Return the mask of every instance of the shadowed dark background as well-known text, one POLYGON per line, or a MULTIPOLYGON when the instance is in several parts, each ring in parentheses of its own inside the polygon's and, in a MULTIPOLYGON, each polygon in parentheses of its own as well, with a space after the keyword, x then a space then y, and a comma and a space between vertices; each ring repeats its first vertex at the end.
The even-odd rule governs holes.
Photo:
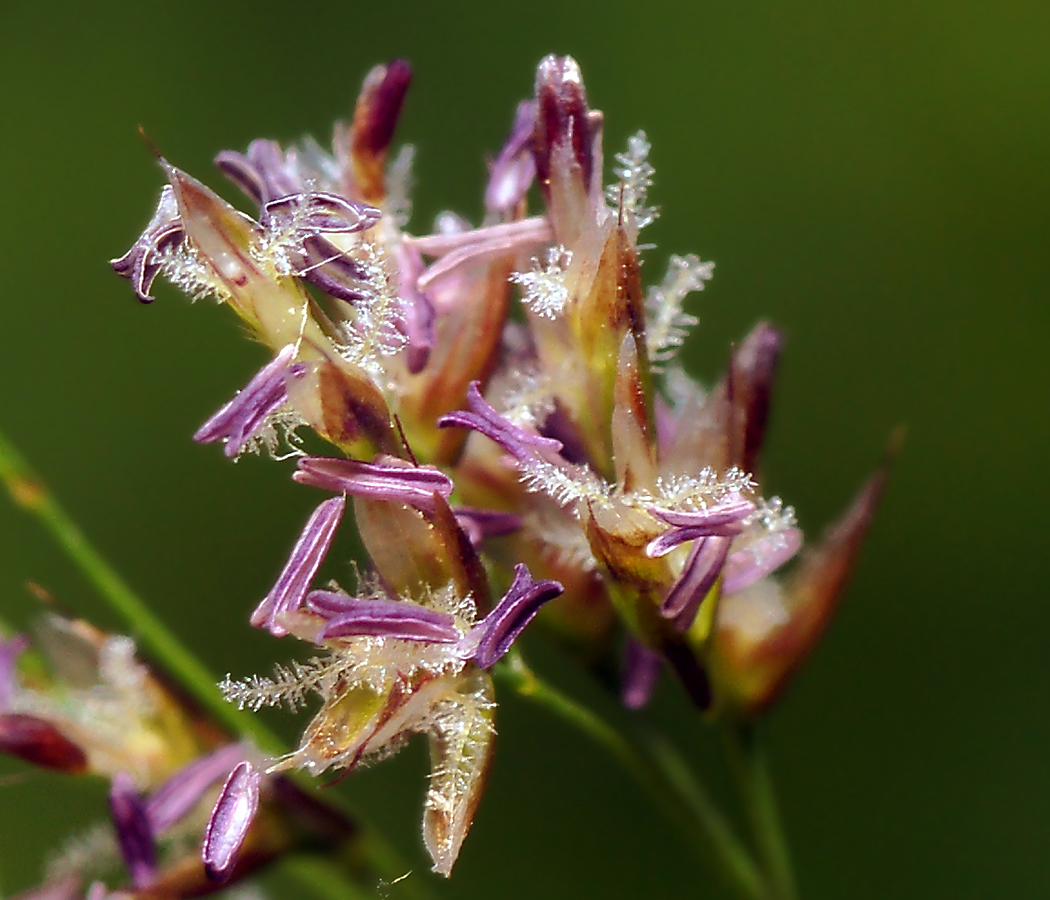
MULTIPOLYGON (((495 153, 544 53, 572 53, 582 65, 592 105, 605 111, 609 154, 639 127, 652 139, 659 219, 645 276, 656 279, 671 251, 717 261, 716 279, 692 304, 702 323, 687 349, 693 370, 713 377, 733 341, 764 316, 788 333, 766 459, 767 477, 815 537, 877 461, 893 425, 907 424, 908 440, 849 596, 834 626, 769 723, 775 769, 803 898, 1036 897, 1049 893, 1049 609, 1036 564, 1046 549, 1046 349, 1050 173, 1050 5, 1022 0, 829 3, 480 4, 188 3, 4 4, 1 13, 0 421, 107 556, 218 674, 265 671, 290 648, 247 628, 246 615, 269 586, 317 494, 291 485, 288 467, 249 458, 234 467, 189 436, 263 361, 227 310, 188 302, 164 285, 153 307, 141 307, 105 262, 125 251, 151 213, 162 175, 135 132, 140 123, 170 160, 237 199, 210 164, 214 153, 264 135, 288 141, 310 132, 327 144, 332 119, 345 116, 370 65, 404 55, 417 72, 398 139, 417 144, 416 233, 443 207, 478 218, 486 155, 495 153)), ((608 757, 559 723, 511 698, 500 704, 500 746, 488 791, 451 883, 436 885, 444 897, 721 896, 672 829, 608 757)), ((103 813, 100 786, 52 778, 7 760, 0 762, 0 890, 10 893, 33 884, 46 849, 103 813)), ((0 615, 21 624, 31 618, 30 579, 105 626, 117 623, 30 518, 0 501, 0 615)), ((426 762, 420 746, 341 785, 428 879, 418 832, 426 762)), ((705 764, 717 749, 668 681, 652 714, 705 764)), ((585 697, 594 692, 559 655, 533 647, 538 663, 585 697)))

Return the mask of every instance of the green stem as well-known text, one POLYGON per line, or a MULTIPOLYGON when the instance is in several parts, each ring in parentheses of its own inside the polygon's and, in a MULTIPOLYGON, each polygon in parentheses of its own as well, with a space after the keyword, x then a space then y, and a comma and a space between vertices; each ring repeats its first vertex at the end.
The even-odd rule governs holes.
POLYGON ((771 889, 770 900, 796 900, 797 892, 790 855, 782 825, 763 742, 755 725, 748 723, 730 724, 725 730, 728 752, 733 770, 736 776, 749 824, 771 889))
POLYGON ((407 871, 389 881, 380 881, 372 888, 366 888, 342 878, 343 872, 334 860, 326 856, 313 853, 291 855, 284 860, 282 868, 315 894, 317 900, 375 900, 379 898, 392 898, 403 897, 415 900, 428 900, 432 895, 419 878, 410 877, 413 872, 407 871))
POLYGON ((734 835, 728 823, 684 763, 667 744, 650 738, 648 756, 615 728, 592 711, 545 682, 530 669, 517 651, 512 651, 495 671, 495 675, 511 685, 519 695, 539 704, 600 744, 649 792, 666 813, 682 827, 685 836, 719 867, 728 884, 745 900, 760 900, 764 895, 762 879, 748 851, 734 835))
POLYGON ((311 854, 301 854, 288 857, 284 862, 282 867, 301 884, 311 890, 319 900, 371 900, 373 894, 346 879, 325 857, 311 854))
POLYGON ((277 755, 283 751, 282 742, 255 717, 227 702, 218 689, 216 679, 134 592, 89 542, 82 532, 8 439, 0 432, 0 474, 13 500, 37 518, 141 643, 149 656, 171 675, 220 723, 232 733, 250 736, 263 751, 277 755))

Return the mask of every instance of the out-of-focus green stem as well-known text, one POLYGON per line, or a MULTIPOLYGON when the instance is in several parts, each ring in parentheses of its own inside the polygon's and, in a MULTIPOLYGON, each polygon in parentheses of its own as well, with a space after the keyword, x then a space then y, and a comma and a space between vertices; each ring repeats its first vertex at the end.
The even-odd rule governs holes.
POLYGON ((377 897, 384 898, 406 897, 422 900, 431 896, 429 890, 423 887, 418 878, 410 878, 411 872, 407 871, 390 881, 379 882, 373 889, 364 889, 358 885, 348 883, 341 876, 341 871, 329 857, 314 854, 300 854, 288 858, 284 864, 285 869, 302 884, 313 890, 319 900, 373 900, 377 897))
MULTIPOLYGON (((287 748, 259 719, 225 700, 212 673, 181 642, 135 593, 90 543, 79 528, 4 434, 0 431, 0 475, 14 502, 37 518, 144 647, 148 655, 204 708, 216 721, 234 735, 249 737, 263 752, 276 756, 283 754, 287 748)), ((366 858, 372 869, 383 877, 394 877, 405 868, 394 851, 381 836, 369 829, 355 836, 351 855, 366 858)), ((331 900, 351 897, 350 891, 356 890, 342 872, 343 892, 331 886, 331 900)), ((307 879, 317 872, 320 861, 298 865, 292 869, 307 879)), ((312 778, 297 772, 293 779, 308 791, 313 787, 312 778)), ((421 898, 428 895, 424 885, 412 884, 410 894, 421 898)), ((329 880, 343 871, 324 860, 329 880)), ((333 795, 328 802, 338 806, 333 795)))
POLYGON ((373 892, 365 890, 344 877, 342 873, 326 858, 312 854, 301 854, 288 857, 283 864, 283 868, 300 883, 313 892, 318 900, 371 900, 374 896, 373 892))
POLYGON ((96 550, 7 438, 0 432, 0 475, 14 502, 35 516, 48 530, 102 597, 123 620, 129 630, 141 643, 149 656, 171 675, 220 723, 234 734, 250 736, 263 751, 276 754, 283 752, 282 742, 256 718, 225 701, 212 674, 144 603, 96 550))
POLYGON ((493 674, 514 688, 519 695, 537 703, 581 731, 602 746, 647 789, 656 801, 683 830, 683 834, 719 867, 728 884, 745 900, 758 900, 766 896, 763 880, 747 849, 737 839, 728 823, 684 764, 667 746, 652 741, 647 754, 597 714, 545 682, 530 669, 517 651, 512 650, 493 674))
MULTIPOLYGON (((372 887, 382 896, 381 889, 397 885, 396 891, 391 894, 393 898, 402 897, 408 900, 432 900, 434 894, 425 876, 421 877, 405 878, 408 869, 406 863, 386 841, 372 829, 369 829, 342 853, 333 858, 321 857, 315 863, 319 868, 336 874, 359 871, 362 861, 367 863, 368 871, 376 873, 381 877, 372 887)), ((360 875, 357 880, 359 885, 363 879, 360 875)))
POLYGON ((729 758, 738 782, 743 804, 766 877, 770 886, 769 900, 795 900, 798 896, 789 852, 780 817, 774 789, 763 742, 755 725, 751 723, 730 724, 725 730, 729 758))

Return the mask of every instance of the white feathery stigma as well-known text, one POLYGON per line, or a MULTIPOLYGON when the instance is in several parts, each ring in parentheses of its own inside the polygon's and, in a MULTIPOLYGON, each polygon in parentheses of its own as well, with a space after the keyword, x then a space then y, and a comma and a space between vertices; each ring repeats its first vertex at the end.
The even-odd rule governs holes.
POLYGON ((697 324, 697 318, 683 311, 683 301, 690 292, 702 290, 706 281, 713 276, 714 262, 702 262, 694 253, 686 256, 671 255, 667 272, 660 284, 649 288, 645 299, 647 346, 654 370, 659 371, 665 363, 673 357, 675 351, 683 342, 690 328, 697 324))
POLYGON ((616 209, 621 205, 634 216, 638 228, 643 228, 655 220, 659 214, 659 207, 645 205, 648 191, 652 184, 654 169, 648 161, 648 156, 651 146, 644 131, 640 130, 629 138, 627 151, 616 154, 613 170, 619 180, 615 183, 607 186, 605 195, 608 203, 616 209))
POLYGON ((533 269, 527 272, 516 272, 511 275, 510 280, 522 287, 523 301, 532 312, 544 318, 555 319, 562 313, 569 298, 569 293, 565 278, 566 272, 572 260, 572 253, 561 246, 553 246, 547 251, 545 264, 541 264, 538 259, 533 259, 533 269))

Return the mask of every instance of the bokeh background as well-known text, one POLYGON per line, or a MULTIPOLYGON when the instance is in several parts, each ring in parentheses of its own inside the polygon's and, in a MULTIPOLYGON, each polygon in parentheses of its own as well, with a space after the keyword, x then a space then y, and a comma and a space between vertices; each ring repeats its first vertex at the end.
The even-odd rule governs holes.
MULTIPOLYGON (((162 176, 135 131, 139 124, 171 160, 236 198, 211 166, 212 154, 259 137, 328 139, 331 120, 347 114, 366 69, 393 56, 407 56, 417 71, 399 138, 417 144, 416 232, 442 207, 478 216, 485 156, 496 151, 542 54, 571 53, 582 63, 592 104, 606 112, 608 151, 640 127, 650 134, 661 218, 651 229, 650 279, 661 273, 667 253, 694 251, 717 262, 716 278, 692 306, 703 322, 687 348, 692 369, 711 378, 726 360, 728 344, 765 316, 788 333, 767 457, 767 476, 815 536, 878 460, 892 426, 906 424, 908 439, 849 597, 828 636, 768 724, 783 805, 804 898, 1034 897, 1050 895, 1050 608, 1046 594, 1047 295, 1050 182, 1050 5, 1029 0, 896 0, 787 2, 411 3, 62 2, 0 5, 0 421, 107 555, 217 673, 265 671, 289 649, 246 627, 247 613, 272 580, 316 495, 292 485, 285 467, 250 458, 235 466, 188 437, 262 362, 226 309, 189 304, 165 286, 153 307, 141 307, 105 264, 132 242, 151 212, 162 176)), ((722 896, 712 878, 614 762, 559 723, 511 698, 500 704, 500 748, 488 792, 451 883, 435 885, 444 898, 722 896)), ((0 883, 5 893, 32 885, 47 848, 101 815, 102 788, 50 777, 0 761, 0 883)), ((35 610, 24 584, 33 580, 104 625, 116 622, 32 520, 0 501, 0 615, 24 624, 35 610)), ((428 879, 418 834, 426 754, 420 745, 340 786, 411 860, 415 878, 428 879)), ((651 714, 720 779, 715 744, 668 681, 651 714)), ((532 645, 537 664, 586 698, 598 694, 559 654, 532 645)), ((290 897, 278 874, 271 889, 290 897)))

